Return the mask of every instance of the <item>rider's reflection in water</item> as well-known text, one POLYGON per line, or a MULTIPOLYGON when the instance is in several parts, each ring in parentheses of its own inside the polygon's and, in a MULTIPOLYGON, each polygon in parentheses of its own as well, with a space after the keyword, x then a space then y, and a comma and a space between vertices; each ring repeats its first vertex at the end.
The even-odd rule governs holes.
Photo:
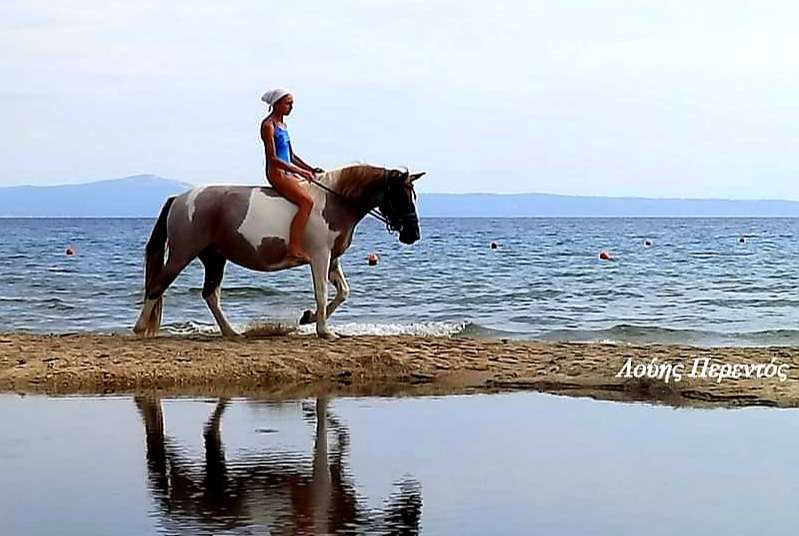
POLYGON ((420 485, 414 480, 398 482, 393 493, 381 510, 367 508, 358 497, 346 467, 349 444, 349 430, 327 411, 327 399, 317 399, 315 410, 308 411, 306 417, 315 420, 316 430, 311 469, 300 454, 266 452, 246 455, 243 459, 227 463, 220 432, 220 423, 229 401, 221 398, 203 429, 205 462, 200 466, 192 462, 165 433, 160 398, 136 396, 135 401, 144 421, 150 486, 158 505, 163 527, 178 533, 197 532, 213 534, 222 530, 238 534, 363 534, 410 535, 419 533, 422 502, 420 485), (334 445, 328 446, 328 427, 335 434, 334 445))

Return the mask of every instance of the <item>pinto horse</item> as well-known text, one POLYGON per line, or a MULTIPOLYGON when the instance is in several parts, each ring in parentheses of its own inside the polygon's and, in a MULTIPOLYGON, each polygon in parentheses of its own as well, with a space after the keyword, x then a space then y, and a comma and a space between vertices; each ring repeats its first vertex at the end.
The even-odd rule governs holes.
MULTIPOLYGON (((141 313, 133 329, 135 333, 146 336, 155 336, 160 328, 164 292, 187 265, 198 256, 204 266, 205 274, 202 294, 224 337, 237 337, 220 307, 220 289, 225 265, 227 261, 258 271, 277 271, 302 265, 308 262, 286 256, 290 224, 297 207, 269 187, 249 186, 206 186, 196 188, 166 200, 146 246, 145 265, 145 299, 141 313), (163 262, 168 248, 168 259, 163 262)), ((401 243, 411 244, 419 240, 420 234, 415 202, 414 181, 425 174, 358 164, 319 174, 313 183, 302 184, 313 198, 314 205, 301 242, 310 259, 317 311, 305 311, 300 323, 315 322, 318 336, 332 340, 338 336, 328 327, 327 319, 348 296, 349 290, 339 259, 350 245, 355 227, 370 212, 385 222, 390 232, 398 231, 401 243), (327 280, 333 283, 337 291, 333 300, 327 304, 327 280)))

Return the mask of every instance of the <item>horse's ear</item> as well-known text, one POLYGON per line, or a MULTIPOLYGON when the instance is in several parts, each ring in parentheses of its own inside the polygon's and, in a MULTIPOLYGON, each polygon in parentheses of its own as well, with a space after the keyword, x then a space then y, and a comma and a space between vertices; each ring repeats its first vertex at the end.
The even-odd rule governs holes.
POLYGON ((420 173, 415 173, 410 175, 409 178, 409 182, 413 182, 417 180, 426 174, 426 172, 418 172, 420 173))

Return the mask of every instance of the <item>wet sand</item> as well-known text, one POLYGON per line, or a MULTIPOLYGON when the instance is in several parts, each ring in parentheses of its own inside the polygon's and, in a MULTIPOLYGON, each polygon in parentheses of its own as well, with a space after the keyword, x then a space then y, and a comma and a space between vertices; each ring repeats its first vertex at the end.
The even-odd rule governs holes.
POLYGON ((356 336, 329 342, 310 336, 287 335, 229 341, 216 336, 168 336, 142 340, 133 336, 92 334, 42 335, 0 333, 0 391, 52 394, 158 392, 189 395, 306 396, 323 393, 373 395, 469 393, 521 389, 613 400, 646 401, 679 406, 799 406, 799 349, 778 347, 762 348, 698 348, 686 346, 555 343, 413 336, 356 336), (717 379, 686 377, 695 360, 705 358, 720 364, 784 364, 788 379, 758 377, 717 379), (633 365, 652 362, 683 364, 686 372, 679 383, 656 378, 620 378, 616 376, 630 357, 633 365))

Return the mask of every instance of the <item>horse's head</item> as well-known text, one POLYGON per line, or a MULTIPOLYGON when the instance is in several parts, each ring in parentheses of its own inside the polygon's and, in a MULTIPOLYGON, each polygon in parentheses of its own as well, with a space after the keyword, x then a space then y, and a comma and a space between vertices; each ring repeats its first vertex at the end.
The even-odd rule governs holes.
POLYGON ((390 230, 399 232, 399 240, 405 244, 412 244, 420 239, 419 222, 415 204, 416 198, 414 187, 414 182, 424 175, 424 172, 411 174, 407 170, 385 169, 384 174, 384 187, 378 199, 377 207, 386 219, 390 230))
POLYGON ((390 231, 398 231, 400 241, 406 244, 412 244, 420 239, 419 223, 415 204, 416 196, 414 189, 414 182, 424 175, 424 172, 411 174, 407 170, 389 169, 363 164, 356 164, 330 173, 339 195, 350 202, 346 203, 362 210, 361 217, 369 212, 385 222, 390 231), (375 207, 379 213, 374 212, 375 207))

